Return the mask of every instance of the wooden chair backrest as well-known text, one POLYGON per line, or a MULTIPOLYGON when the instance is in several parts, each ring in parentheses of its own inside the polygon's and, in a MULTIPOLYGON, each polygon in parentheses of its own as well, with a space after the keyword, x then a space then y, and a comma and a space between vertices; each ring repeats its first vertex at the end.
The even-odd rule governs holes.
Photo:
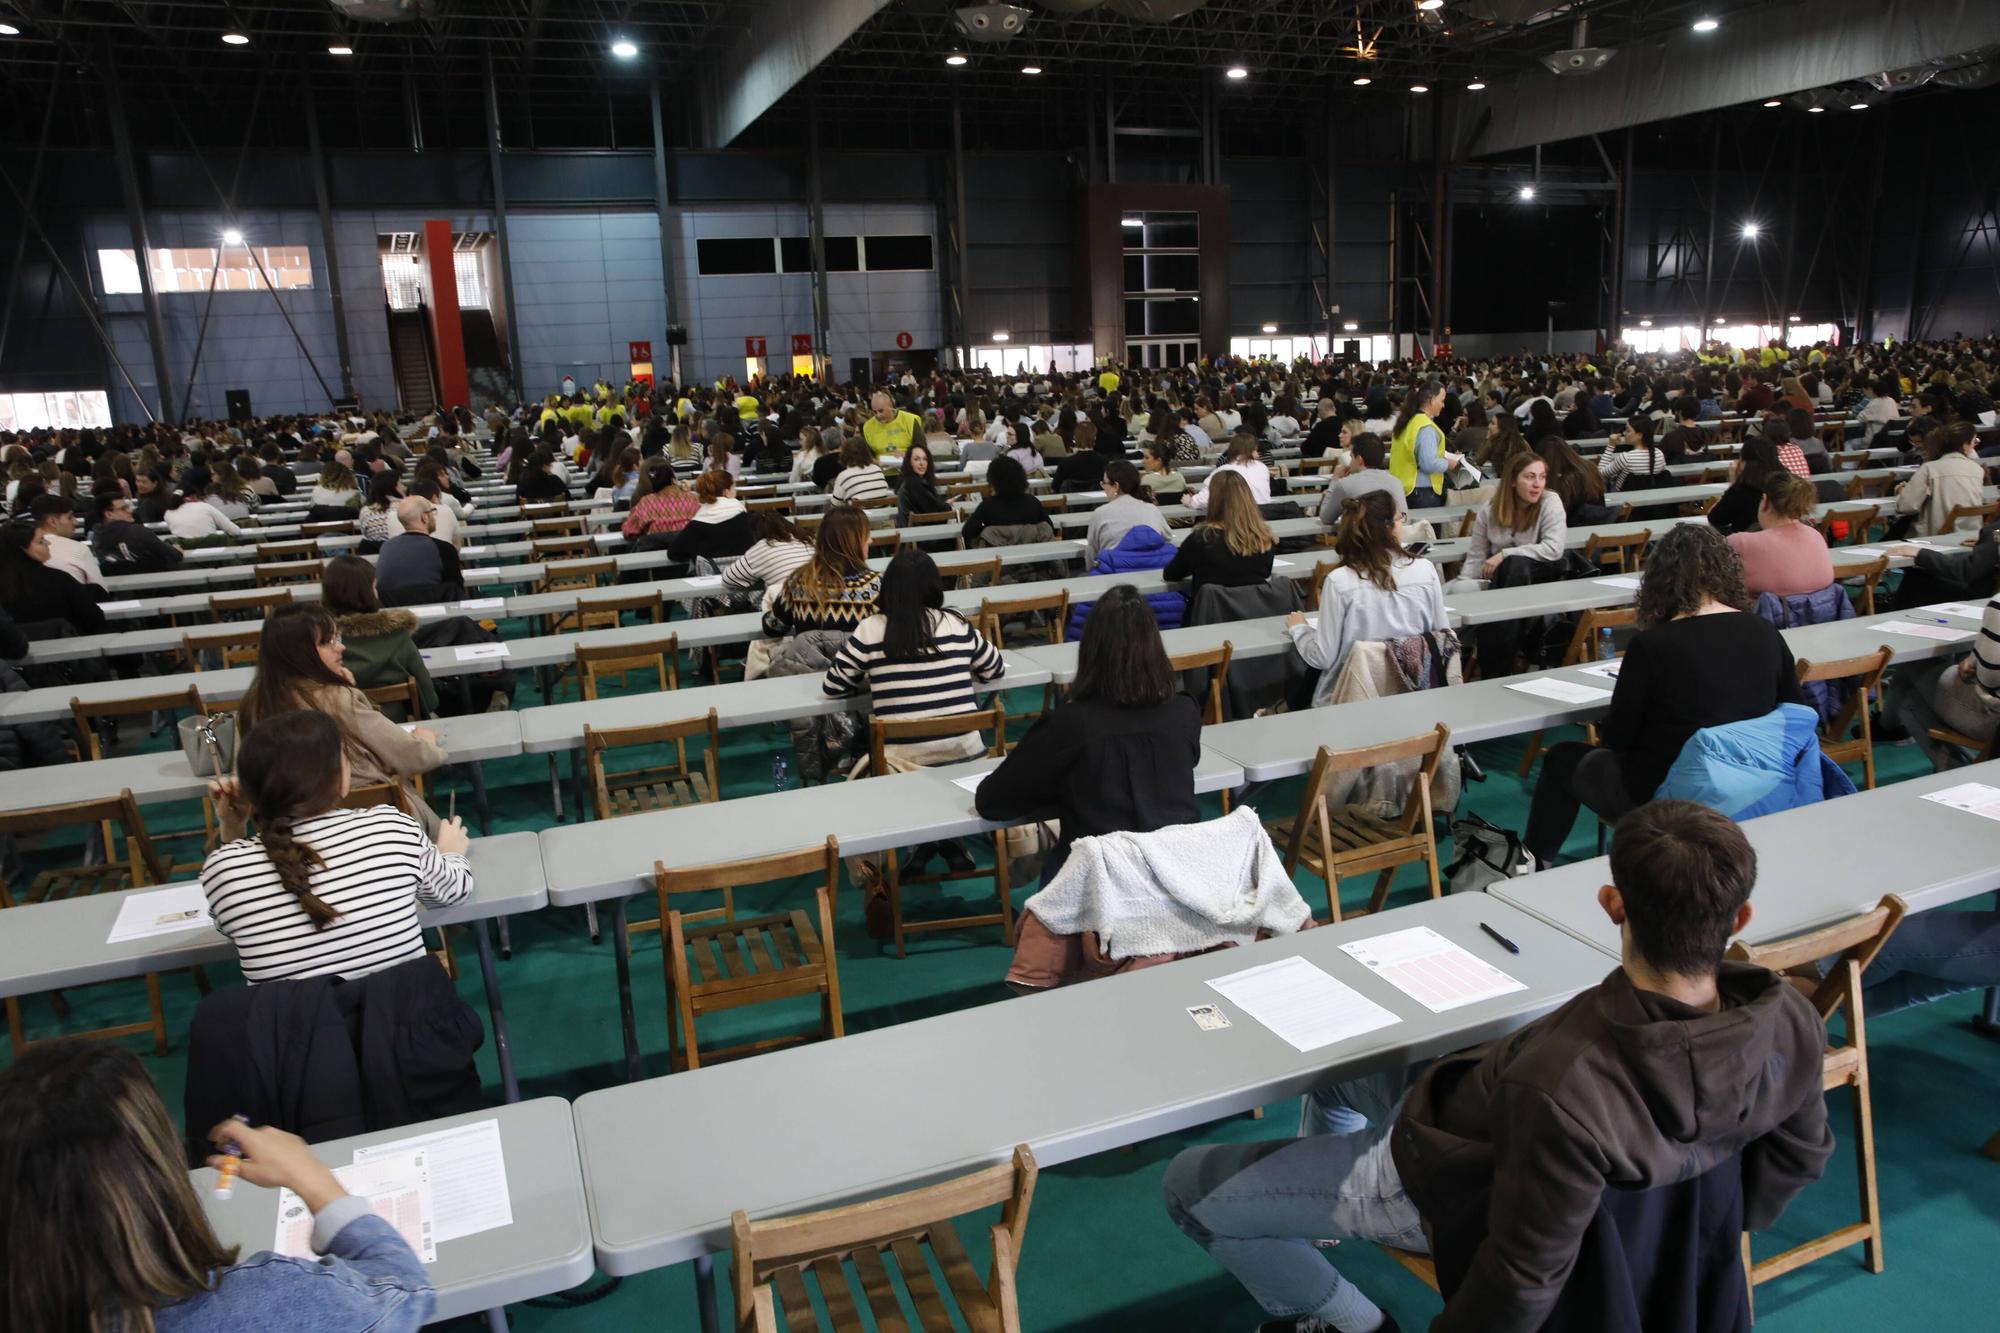
POLYGON ((1869 725, 1865 705, 1870 693, 1878 688, 1893 658, 1893 651, 1885 645, 1873 653, 1833 661, 1815 662, 1801 658, 1794 663, 1799 684, 1852 680, 1854 685, 1841 711, 1820 727, 1821 737, 1830 740, 1844 739, 1859 717, 1863 738, 1869 737, 1869 725))
POLYGON ((613 594, 601 597, 579 598, 575 607, 580 625, 602 627, 619 625, 625 612, 637 612, 645 622, 659 624, 665 619, 663 594, 655 587, 640 590, 613 594))
POLYGON ((1865 466, 1869 459, 1869 452, 1866 448, 1858 450, 1843 450, 1835 452, 1831 455, 1832 466, 1837 469, 1865 466))
POLYGON ((258 543, 256 549, 259 560, 274 561, 297 560, 315 560, 319 554, 318 542, 309 540, 302 541, 258 543))
POLYGON ((260 648, 262 633, 261 622, 248 628, 238 629, 226 634, 197 636, 190 634, 183 634, 183 650, 191 670, 198 672, 204 670, 201 658, 203 651, 219 652, 223 669, 241 666, 255 666, 260 648))
POLYGON ((1069 599, 1069 592, 1065 589, 1055 593, 1023 598, 982 600, 975 626, 985 638, 997 648, 1003 646, 1002 623, 1008 617, 1048 611, 1049 643, 1060 643, 1067 620, 1069 599))
POLYGON ((1205 669, 1212 673, 1202 700, 1202 725, 1216 725, 1223 721, 1223 703, 1230 664, 1233 657, 1233 642, 1225 640, 1218 648, 1192 651, 1171 655, 1168 660, 1176 673, 1205 669))
POLYGON ((1732 480, 1730 467, 1705 468, 1699 475, 1697 484, 1727 484, 1732 480))
POLYGON ((531 558, 538 561, 554 558, 560 559, 586 557, 593 553, 595 548, 593 538, 579 535, 543 539, 538 537, 531 541, 531 558))
POLYGON ((411 814, 410 805, 401 785, 395 782, 386 781, 352 786, 339 803, 340 808, 359 809, 383 805, 390 805, 405 814, 411 814))
POLYGON ((1891 565, 1888 556, 1881 556, 1863 565, 1857 566, 1849 565, 1836 572, 1839 580, 1858 580, 1862 586, 1862 615, 1876 615, 1875 593, 1891 565))
POLYGON ((891 509, 895 508, 898 502, 897 498, 893 493, 885 496, 852 499, 848 502, 851 507, 865 511, 870 511, 887 508, 891 509))
POLYGON ((1739 940, 1729 950, 1726 957, 1776 971, 1812 966, 1833 955, 1836 964, 1827 970, 1809 996, 1823 1020, 1828 1020, 1851 999, 1858 1002, 1858 989, 1849 995, 1849 964, 1855 981, 1874 959, 1908 910, 1905 901, 1895 894, 1884 895, 1874 907, 1852 917, 1811 932, 1762 945, 1751 945, 1739 940))
POLYGON ((96 760, 104 757, 94 723, 101 719, 121 718, 161 711, 188 710, 190 716, 206 712, 197 688, 191 684, 186 690, 97 701, 88 703, 73 697, 70 701, 71 714, 85 741, 82 758, 96 760))
POLYGON ((925 513, 911 512, 907 518, 907 526, 918 527, 954 523, 959 521, 959 515, 950 509, 942 511, 925 513))
POLYGON ((1324 746, 1319 748, 1308 780, 1306 798, 1301 808, 1310 809, 1324 799, 1328 783, 1335 774, 1363 770, 1383 764, 1414 758, 1421 761, 1402 812, 1400 830, 1405 836, 1418 831, 1430 787, 1445 752, 1449 749, 1450 733, 1448 726, 1440 722, 1431 732, 1360 748, 1336 751, 1324 746))
POLYGON ((823 875, 825 888, 831 900, 836 893, 840 868, 838 838, 829 834, 822 846, 746 859, 673 869, 656 862, 655 871, 656 889, 664 903, 668 896, 677 893, 706 891, 772 882, 807 874, 823 875))
POLYGON ((900 531, 893 529, 877 529, 871 531, 868 537, 868 547, 871 558, 882 556, 892 557, 900 551, 902 536, 900 531))
POLYGON ((872 715, 869 720, 870 751, 871 761, 868 777, 884 776, 891 771, 886 761, 886 746, 954 737, 973 732, 983 733, 991 729, 996 740, 985 751, 986 757, 998 757, 1002 752, 1005 734, 1005 711, 1003 705, 997 704, 991 708, 969 713, 914 719, 888 719, 872 715))
POLYGON ((1891 494, 1896 483, 1896 479, 1893 475, 1865 476, 1857 474, 1850 480, 1847 490, 1848 498, 1857 500, 1867 498, 1883 498, 1891 494))
POLYGON ((1643 569, 1646 551, 1652 536, 1651 529, 1644 529, 1637 532, 1613 535, 1593 532, 1587 538, 1584 554, 1586 560, 1593 565, 1601 565, 1608 558, 1619 573, 1632 573, 1643 569))
POLYGON ((1065 514, 1069 512, 1070 500, 1068 494, 1053 495, 1043 494, 1037 496, 1045 513, 1054 514, 1065 514))
POLYGON ((277 607, 291 605, 294 599, 292 591, 288 588, 274 588, 255 592, 220 594, 213 594, 208 598, 209 611, 214 615, 237 614, 254 611, 267 612, 277 607))
POLYGON ((584 699, 598 699, 597 687, 599 676, 634 670, 655 669, 665 689, 678 689, 678 635, 669 635, 623 644, 590 645, 579 643, 575 646, 575 658, 580 688, 584 699))
POLYGON ((309 537, 336 534, 350 534, 356 531, 356 524, 352 519, 301 523, 300 528, 301 534, 309 537))
POLYGON ((1002 578, 1003 559, 997 555, 987 560, 969 564, 959 564, 941 572, 947 577, 957 579, 957 588, 966 589, 978 586, 997 586, 1002 578))
MULTIPOLYGON (((116 795, 0 813, 0 834, 10 835, 45 832, 58 829, 94 825, 107 828, 114 821, 124 829, 132 857, 130 868, 135 885, 156 885, 168 883, 168 866, 151 841, 130 788, 116 795)), ((115 855, 115 849, 107 845, 106 855, 115 855)))
POLYGON ((582 515, 563 514, 556 516, 531 519, 531 534, 536 538, 560 536, 578 536, 584 534, 586 521, 582 515))
POLYGON ((1836 535, 1836 524, 1847 524, 1846 544, 1862 544, 1878 515, 1878 506, 1870 505, 1828 509, 1814 524, 1830 547, 1842 543, 1836 535))
POLYGON ((629 746, 674 745, 680 769, 687 771, 686 741, 704 736, 708 742, 704 757, 709 802, 721 798, 719 775, 720 732, 718 711, 711 708, 706 715, 625 728, 599 728, 584 726, 583 748, 598 819, 612 818, 607 779, 616 775, 606 770, 606 751, 629 746))
POLYGON ((751 1222, 742 1210, 733 1214, 733 1282, 740 1321, 751 1318, 753 1293, 772 1272, 824 1255, 880 1247, 898 1239, 919 1237, 931 1227, 999 1204, 1002 1209, 999 1227, 1010 1236, 1012 1254, 1020 1254, 1039 1169, 1028 1145, 1014 1148, 1010 1161, 937 1184, 856 1204, 793 1216, 751 1222))
POLYGON ((946 484, 945 491, 946 496, 975 496, 986 498, 991 496, 992 492, 990 483, 983 481, 965 481, 946 484))
POLYGON ((270 563, 258 563, 253 566, 253 574, 259 586, 268 586, 318 582, 322 578, 324 566, 322 560, 293 560, 270 563))
POLYGON ((743 500, 747 512, 778 512, 790 515, 796 511, 796 498, 792 496, 777 496, 772 497, 743 500))
POLYGON ((401 704, 405 710, 405 716, 400 720, 407 722, 423 720, 424 716, 421 694, 413 677, 401 682, 364 689, 363 694, 380 708, 386 704, 401 704))
POLYGON ((1637 625, 1637 606, 1592 608, 1582 613, 1563 659, 1563 666, 1577 666, 1595 659, 1594 645, 1600 631, 1606 628, 1625 628, 1637 625))
POLYGON ((1306 590, 1306 609, 1310 612, 1316 612, 1320 609, 1322 592, 1327 578, 1340 566, 1341 562, 1337 560, 1316 562, 1310 575, 1310 583, 1306 590))
POLYGON ((531 520, 542 517, 566 515, 568 511, 568 501, 558 501, 522 504, 518 507, 520 515, 531 520))
POLYGON ((1944 534, 1962 530, 1960 525, 1968 520, 1973 520, 1964 531, 1970 531, 1982 527, 1996 517, 2000 517, 2000 501, 1972 505, 1961 505, 1953 507, 1944 524, 1944 534))
POLYGON ((594 560, 578 560, 546 565, 540 590, 546 592, 599 587, 603 578, 616 578, 617 566, 613 558, 594 560))

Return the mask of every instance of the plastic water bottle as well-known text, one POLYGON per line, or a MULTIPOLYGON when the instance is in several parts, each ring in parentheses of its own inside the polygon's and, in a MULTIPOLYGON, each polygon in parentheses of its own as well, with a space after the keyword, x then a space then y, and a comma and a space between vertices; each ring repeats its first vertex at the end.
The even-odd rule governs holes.
POLYGON ((1599 629, 1596 658, 1599 661, 1610 661, 1615 659, 1617 655, 1613 637, 1612 627, 1606 626, 1599 629))
POLYGON ((789 784, 789 768, 787 759, 781 752, 773 755, 771 766, 773 791, 783 791, 787 789, 789 784))

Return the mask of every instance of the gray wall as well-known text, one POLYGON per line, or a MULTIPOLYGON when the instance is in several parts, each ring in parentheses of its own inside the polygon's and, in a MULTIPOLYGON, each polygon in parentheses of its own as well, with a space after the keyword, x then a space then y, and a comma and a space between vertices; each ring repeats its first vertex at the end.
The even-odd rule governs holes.
POLYGON ((665 307, 657 211, 520 212, 509 209, 509 241, 524 392, 532 398, 554 390, 567 372, 586 385, 601 374, 615 385, 629 373, 628 342, 652 340, 656 358, 665 358, 665 307))

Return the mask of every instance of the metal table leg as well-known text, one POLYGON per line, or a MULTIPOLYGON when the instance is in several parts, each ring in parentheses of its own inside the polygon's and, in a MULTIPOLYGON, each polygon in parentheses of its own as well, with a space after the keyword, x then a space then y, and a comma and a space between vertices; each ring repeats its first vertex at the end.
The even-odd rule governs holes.
POLYGON ((510 925, 509 917, 502 917, 497 919, 497 929, 499 940, 499 955, 504 960, 511 960, 512 951, 510 925))
POLYGON ((509 1333, 509 1326, 504 1307, 496 1307, 485 1312, 489 1333, 509 1333))
POLYGON ((495 1049, 501 1076, 504 1101, 511 1104, 521 1100, 499 988, 497 972, 487 920, 482 919, 473 922, 487 1003, 495 1040, 495 1049))
POLYGON ((611 925, 619 998, 627 1082, 636 1081, 642 1076, 632 987, 626 901, 620 897, 614 901, 611 925))
POLYGON ((712 1255, 703 1254, 694 1260, 701 1333, 719 1333, 719 1318, 712 1255))
POLYGON ((559 822, 565 820, 562 786, 556 757, 554 753, 549 753, 548 758, 549 785, 551 794, 553 818, 559 822))

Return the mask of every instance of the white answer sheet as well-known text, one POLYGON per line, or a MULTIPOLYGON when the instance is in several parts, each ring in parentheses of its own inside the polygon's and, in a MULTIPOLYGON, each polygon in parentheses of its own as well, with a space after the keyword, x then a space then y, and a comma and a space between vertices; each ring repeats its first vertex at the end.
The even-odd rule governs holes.
POLYGON ((1416 927, 1342 945, 1342 950, 1436 1014, 1472 1003, 1525 989, 1525 984, 1427 927, 1416 927))
POLYGON ((1303 958, 1295 956, 1209 980, 1206 984, 1300 1052, 1309 1052, 1397 1023, 1398 1017, 1303 958))
POLYGON ((195 882, 130 894, 121 901, 119 912, 106 943, 117 943, 213 926, 202 884, 195 882))
POLYGON ((1553 677, 1541 677, 1507 685, 1506 689, 1568 703, 1593 703, 1610 697, 1613 691, 1553 677))
MULTIPOLYGON (((405 1147, 400 1153, 384 1154, 332 1170, 346 1192, 366 1198, 375 1213, 394 1226, 426 1265, 437 1258, 433 1194, 426 1152, 405 1147)), ((273 1252, 291 1257, 310 1258, 316 1254, 311 1247, 312 1214, 302 1199, 287 1187, 280 1190, 273 1252)))

